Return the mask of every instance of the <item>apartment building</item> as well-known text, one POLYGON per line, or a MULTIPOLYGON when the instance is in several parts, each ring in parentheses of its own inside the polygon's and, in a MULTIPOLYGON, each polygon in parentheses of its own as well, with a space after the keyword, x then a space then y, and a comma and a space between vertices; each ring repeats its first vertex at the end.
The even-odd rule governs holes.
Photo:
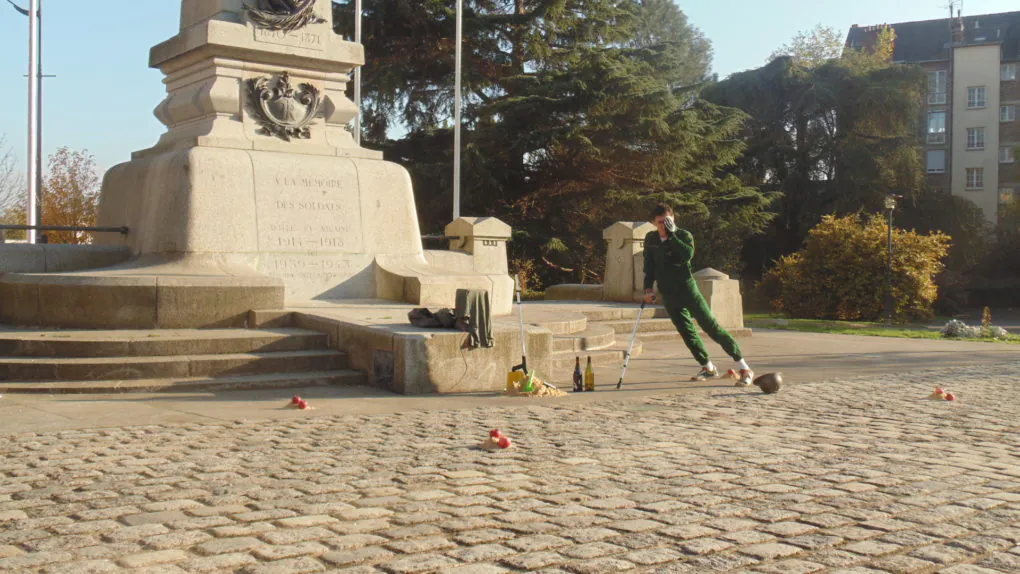
POLYGON ((1002 205, 1020 200, 1020 123, 1017 119, 1017 110, 1020 106, 1020 12, 1003 13, 864 27, 853 26, 848 35, 847 46, 857 48, 873 45, 883 27, 890 26, 897 32, 893 58, 896 62, 920 65, 928 74, 928 88, 923 105, 923 140, 928 178, 931 188, 951 190, 953 194, 968 198, 981 208, 990 222, 997 223, 1002 205))

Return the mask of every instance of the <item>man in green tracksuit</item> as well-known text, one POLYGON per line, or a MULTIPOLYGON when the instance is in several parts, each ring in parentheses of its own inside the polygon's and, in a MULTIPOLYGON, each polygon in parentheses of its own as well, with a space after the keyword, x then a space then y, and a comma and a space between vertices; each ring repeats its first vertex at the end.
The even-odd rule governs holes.
POLYGON ((718 371, 712 362, 699 334, 695 320, 712 340, 719 344, 736 363, 734 370, 737 374, 737 386, 751 385, 754 374, 744 359, 739 346, 732 336, 719 325, 702 295, 693 276, 691 265, 695 250, 693 237, 690 232, 677 228, 674 221, 672 208, 659 204, 652 213, 652 221, 658 229, 648 233, 644 241, 644 290, 646 303, 653 303, 655 298, 654 286, 657 281, 664 306, 688 348, 701 366, 701 370, 691 380, 704 380, 718 376, 718 371))

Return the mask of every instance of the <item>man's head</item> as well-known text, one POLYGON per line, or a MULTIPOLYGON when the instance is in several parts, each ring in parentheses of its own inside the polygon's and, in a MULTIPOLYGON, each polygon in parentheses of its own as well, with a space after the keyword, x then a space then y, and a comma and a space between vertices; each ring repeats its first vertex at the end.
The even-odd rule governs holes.
POLYGON ((673 217, 674 213, 672 208, 665 204, 658 204, 653 210, 651 214, 651 222, 656 225, 661 236, 666 234, 665 221, 666 216, 673 217))

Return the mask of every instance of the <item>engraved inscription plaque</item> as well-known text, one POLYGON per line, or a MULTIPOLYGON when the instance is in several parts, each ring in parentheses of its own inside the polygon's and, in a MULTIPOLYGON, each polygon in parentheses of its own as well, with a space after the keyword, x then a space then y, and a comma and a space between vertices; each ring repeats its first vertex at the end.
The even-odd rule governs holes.
POLYGON ((288 173, 285 165, 280 165, 279 171, 268 166, 262 167, 256 166, 256 183, 259 243, 260 251, 319 253, 324 252, 358 253, 363 252, 360 204, 356 177, 344 177, 334 169, 325 170, 321 173, 307 172, 303 174, 288 173))
POLYGON ((371 296, 371 256, 365 254, 357 174, 351 163, 333 158, 305 162, 301 172, 297 172, 290 161, 275 159, 255 163, 255 179, 259 252, 259 272, 286 279, 288 299, 308 299, 323 296, 371 296))
POLYGON ((324 32, 320 30, 301 29, 293 31, 273 30, 258 27, 253 28, 255 41, 265 43, 315 50, 325 50, 326 37, 324 32))

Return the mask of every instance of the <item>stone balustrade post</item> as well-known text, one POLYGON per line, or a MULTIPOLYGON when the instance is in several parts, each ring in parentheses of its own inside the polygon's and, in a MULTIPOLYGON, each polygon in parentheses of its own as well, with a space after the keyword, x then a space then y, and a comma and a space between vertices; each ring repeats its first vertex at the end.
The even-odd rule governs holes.
POLYGON ((732 279, 726 274, 711 268, 705 268, 693 274, 702 294, 720 325, 727 330, 740 330, 744 329, 742 306, 742 299, 739 281, 732 279))
POLYGON ((656 228, 649 222, 618 222, 604 230, 603 237, 607 243, 606 267, 603 285, 603 299, 609 301, 631 302, 642 299, 643 291, 643 265, 642 261, 643 241, 646 235, 656 228))
POLYGON ((497 218, 489 217, 461 217, 446 226, 445 231, 446 236, 458 238, 450 240, 449 249, 457 251, 465 251, 474 257, 474 269, 477 273, 496 275, 509 275, 507 252, 507 244, 511 236, 511 227, 497 218))

